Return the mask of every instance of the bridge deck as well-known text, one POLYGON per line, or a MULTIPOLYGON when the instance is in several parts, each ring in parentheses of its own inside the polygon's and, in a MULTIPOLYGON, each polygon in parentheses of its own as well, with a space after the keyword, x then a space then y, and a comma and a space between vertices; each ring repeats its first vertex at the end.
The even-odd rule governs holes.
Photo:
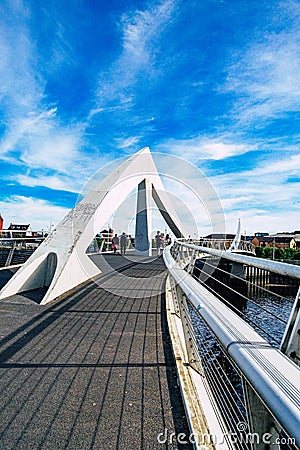
POLYGON ((23 296, 15 296, 0 302, 1 358, 1 394, 0 449, 109 449, 127 449, 191 448, 187 446, 174 443, 163 445, 158 443, 157 435, 167 429, 169 433, 188 433, 184 411, 177 382, 171 347, 166 322, 164 296, 165 271, 161 257, 144 264, 129 261, 119 255, 111 255, 105 261, 116 268, 123 275, 109 274, 100 277, 98 283, 86 283, 61 300, 44 307, 23 296), (136 281, 135 277, 142 279, 142 285, 136 292, 136 281), (111 292, 104 287, 108 281, 115 291, 111 292), (126 297, 117 294, 118 289, 126 293, 126 297))

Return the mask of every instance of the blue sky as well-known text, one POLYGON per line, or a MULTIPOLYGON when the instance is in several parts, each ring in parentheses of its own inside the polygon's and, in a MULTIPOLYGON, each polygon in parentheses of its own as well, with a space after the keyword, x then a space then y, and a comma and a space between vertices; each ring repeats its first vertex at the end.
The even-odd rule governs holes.
POLYGON ((48 228, 50 222, 57 223, 74 204, 81 189, 95 171, 117 158, 130 155, 148 145, 153 152, 160 152, 182 157, 196 165, 209 179, 219 194, 225 213, 228 233, 235 230, 238 216, 249 233, 266 230, 272 232, 299 229, 300 139, 300 2, 269 0, 192 0, 139 1, 109 0, 102 1, 61 0, 3 0, 0 4, 0 152, 2 187, 0 197, 0 211, 7 227, 11 221, 31 223, 34 228, 48 228))

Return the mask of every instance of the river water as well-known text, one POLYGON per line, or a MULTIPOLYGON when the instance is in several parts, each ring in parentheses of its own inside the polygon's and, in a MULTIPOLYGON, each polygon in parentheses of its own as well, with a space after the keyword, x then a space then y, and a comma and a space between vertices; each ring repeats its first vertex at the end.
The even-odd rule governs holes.
MULTIPOLYGON (((214 276, 221 279, 225 286, 216 285, 216 280, 207 280, 206 285, 215 293, 220 291, 224 302, 247 322, 262 336, 275 347, 279 347, 290 315, 297 290, 296 286, 291 287, 286 285, 270 286, 274 293, 265 291, 268 286, 252 290, 246 282, 234 287, 239 290, 240 294, 234 293, 226 284, 230 285, 228 276, 223 273, 222 277, 214 276)), ((241 423, 248 423, 241 375, 236 368, 224 353, 222 349, 203 321, 194 310, 190 308, 191 316, 203 366, 207 380, 210 385, 227 427, 233 433, 237 432, 237 426, 241 423)), ((242 450, 251 449, 251 445, 244 443, 236 445, 242 450)), ((282 445, 281 449, 293 448, 282 445)), ((249 432, 248 424, 245 433, 249 432)))
POLYGON ((279 347, 281 341, 293 306, 294 298, 289 296, 282 298, 272 296, 268 297, 264 296, 265 297, 255 297, 248 301, 244 310, 244 318, 252 327, 275 347, 279 347))

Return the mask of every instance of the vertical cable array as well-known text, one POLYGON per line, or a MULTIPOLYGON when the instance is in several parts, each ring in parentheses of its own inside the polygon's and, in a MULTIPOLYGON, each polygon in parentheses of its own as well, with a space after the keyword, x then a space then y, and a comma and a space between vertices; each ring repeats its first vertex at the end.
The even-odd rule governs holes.
MULTIPOLYGON (((214 252, 206 254, 205 249, 178 241, 172 248, 171 253, 176 262, 188 273, 217 298, 225 304, 274 347, 279 348, 289 319, 295 296, 299 287, 299 273, 294 279, 287 274, 293 273, 293 267, 289 270, 275 264, 273 272, 271 262, 266 265, 269 269, 264 268, 264 262, 245 265, 237 258, 228 256, 224 259, 222 251, 218 256, 216 248, 223 248, 220 243, 214 246, 214 252)), ((221 411, 223 420, 229 434, 236 437, 234 444, 228 447, 240 450, 253 450, 251 439, 256 426, 260 432, 265 429, 273 430, 273 438, 277 437, 283 443, 275 447, 281 450, 294 449, 298 448, 293 445, 293 438, 289 437, 276 420, 264 406, 259 397, 241 370, 231 357, 213 330, 192 303, 189 303, 189 312, 195 335, 202 368, 207 383, 214 396, 217 407, 221 411), (264 412, 260 419, 262 423, 266 419, 265 425, 260 424, 250 411, 251 405, 261 405, 258 409, 264 412), (255 396, 250 400, 249 395, 255 396)))

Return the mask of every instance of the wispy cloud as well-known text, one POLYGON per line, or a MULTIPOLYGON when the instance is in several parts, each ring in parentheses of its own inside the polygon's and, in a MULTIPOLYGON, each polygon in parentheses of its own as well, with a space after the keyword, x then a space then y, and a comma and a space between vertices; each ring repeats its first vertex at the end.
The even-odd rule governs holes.
POLYGON ((76 192, 82 187, 80 183, 76 182, 73 177, 63 176, 61 173, 60 176, 56 175, 36 175, 28 173, 28 174, 18 174, 8 177, 8 181, 9 180, 15 181, 24 186, 31 187, 35 187, 40 186, 49 188, 55 190, 65 191, 76 192))
POLYGON ((161 2, 149 5, 148 9, 142 10, 136 10, 130 14, 123 14, 120 25, 122 36, 122 44, 121 53, 117 60, 113 63, 108 72, 101 74, 99 79, 98 102, 99 107, 113 102, 119 105, 126 109, 130 107, 134 101, 135 94, 132 89, 140 72, 144 70, 149 76, 154 69, 155 63, 155 54, 156 44, 161 34, 171 19, 175 6, 175 0, 165 0, 161 2))
POLYGON ((17 112, 25 112, 36 106, 43 99, 44 95, 45 80, 35 71, 37 64, 34 45, 31 40, 29 30, 27 24, 29 13, 27 8, 20 2, 9 2, 1 5, 0 10, 2 17, 0 23, 0 69, 1 81, 0 90, 2 99, 2 103, 5 107, 5 111, 8 117, 17 112), (4 21, 10 17, 14 17, 14 29, 9 21, 4 21))
POLYGON ((195 163, 205 159, 220 160, 236 155, 240 155, 257 148, 257 144, 249 144, 237 143, 240 141, 233 135, 228 135, 218 136, 200 136, 190 139, 183 140, 174 139, 170 139, 157 146, 157 150, 169 152, 175 155, 183 157, 192 162, 195 163))
MULTIPOLYGON (((47 74, 44 67, 41 63, 35 41, 32 36, 30 25, 31 10, 22 2, 9 1, 6 5, 0 6, 0 10, 3 14, 0 21, 0 93, 1 101, 0 110, 2 126, 2 136, 0 142, 0 159, 30 168, 40 168, 45 170, 45 174, 42 178, 46 182, 48 168, 65 175, 70 171, 70 167, 77 167, 80 172, 80 149, 83 143, 85 125, 81 123, 65 123, 59 115, 59 106, 50 102, 47 96, 47 74), (14 16, 14 29, 7 19, 14 16)), ((61 33, 61 26, 57 23, 57 34, 54 29, 54 35, 61 33)), ((30 186, 34 181, 32 177, 31 182, 28 175, 27 180, 30 186)), ((51 177, 46 184, 53 184, 51 177)), ((57 60, 53 66, 57 67, 57 60)), ((23 182, 27 181, 23 177, 23 182)))
POLYGON ((131 147, 137 144, 139 141, 141 137, 139 136, 133 136, 126 138, 122 139, 118 139, 116 140, 117 144, 117 148, 121 149, 125 149, 129 147, 131 147))
POLYGON ((175 0, 167 0, 153 5, 147 10, 137 10, 133 16, 127 14, 123 16, 123 46, 124 50, 123 57, 127 57, 130 55, 131 62, 135 61, 137 65, 146 64, 149 60, 153 42, 158 33, 162 33, 162 29, 161 29, 170 18, 173 12, 175 4, 175 0), (146 60, 142 60, 146 57, 146 60))
POLYGON ((274 17, 280 15, 286 18, 289 28, 283 28, 279 31, 266 33, 260 37, 260 41, 253 42, 243 54, 236 52, 233 58, 233 63, 227 70, 227 78, 223 88, 226 92, 230 92, 237 96, 232 114, 239 123, 243 122, 267 120, 284 115, 290 111, 298 111, 300 98, 300 56, 299 52, 300 38, 299 24, 300 20, 300 8, 298 2, 283 2, 274 9, 274 17))
POLYGON ((297 229, 300 217, 297 203, 299 188, 299 183, 295 182, 287 182, 291 175, 300 176, 300 155, 292 155, 280 161, 266 161, 262 163, 258 167, 245 171, 222 175, 215 176, 211 176, 210 180, 220 194, 228 222, 232 222, 239 217, 243 217, 243 226, 253 233, 258 230, 259 226, 270 231, 276 231, 288 227, 297 229))
POLYGON ((3 138, 0 144, 0 153, 4 155, 13 153, 17 151, 19 159, 31 167, 36 167, 51 168, 63 172, 67 170, 72 162, 76 160, 77 154, 81 139, 81 130, 79 126, 60 126, 56 118, 57 108, 52 108, 39 113, 32 111, 28 112, 26 116, 21 116, 15 115, 11 120, 10 126, 3 138))
POLYGON ((294 210, 289 210, 285 212, 274 211, 266 209, 251 208, 238 211, 228 211, 226 214, 226 226, 227 232, 234 233, 238 218, 241 218, 242 232, 246 231, 246 234, 254 235, 255 232, 264 232, 275 233, 284 231, 288 231, 292 232, 298 229, 299 219, 298 211, 294 210), (288 221, 287 218, 287 213, 288 215, 288 221))
POLYGON ((4 227, 8 227, 10 222, 19 223, 30 223, 36 230, 48 229, 51 223, 56 225, 64 216, 69 211, 65 208, 53 205, 47 201, 34 199, 35 198, 20 196, 15 196, 0 202, 1 215, 5 218, 4 227))

